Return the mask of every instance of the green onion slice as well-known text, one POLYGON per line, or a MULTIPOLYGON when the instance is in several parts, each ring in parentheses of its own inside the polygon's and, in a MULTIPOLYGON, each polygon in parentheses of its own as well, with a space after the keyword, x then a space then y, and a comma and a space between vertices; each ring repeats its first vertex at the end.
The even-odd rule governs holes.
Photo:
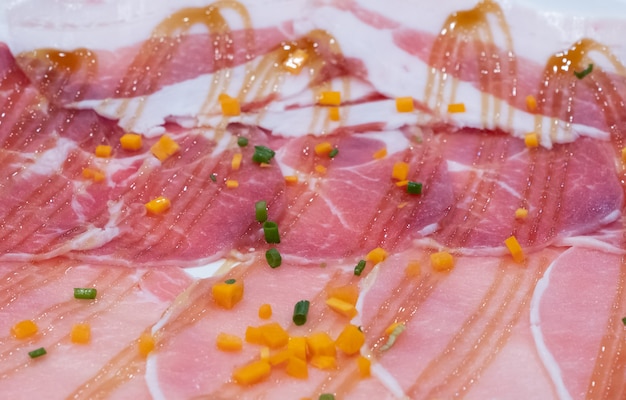
POLYGON ((296 303, 294 307, 293 317, 293 321, 297 326, 301 326, 305 324, 307 320, 308 311, 309 311, 310 302, 307 300, 301 300, 296 303))
POLYGON ((626 326, 626 317, 622 318, 622 321, 625 326, 626 326))
POLYGON ((282 262, 282 258, 278 250, 274 248, 270 248, 272 249, 267 250, 265 254, 266 260, 271 268, 276 268, 280 266, 282 262))
POLYGON ((42 347, 35 350, 29 352, 28 355, 32 358, 36 358, 44 355, 48 353, 47 352, 45 349, 45 348, 42 347))
POLYGON ((244 147, 248 145, 248 138, 244 137, 238 137, 237 142, 238 146, 240 147, 244 147))
POLYGON ((409 181, 407 185, 407 192, 410 194, 414 194, 418 195, 422 193, 422 183, 417 182, 409 181))
POLYGON ((216 182, 217 179, 217 175, 214 173, 210 175, 210 179, 214 182, 216 182))
POLYGON ((224 282, 227 284, 232 284, 236 283, 236 279, 230 278, 232 279, 228 279, 224 282))
POLYGON ((266 221, 268 216, 267 209, 267 202, 262 200, 263 201, 257 201, 255 204, 255 216, 257 221, 262 223, 266 221))
POLYGON ((360 260, 357 264, 354 269, 354 275, 359 276, 360 276, 364 269, 366 265, 366 261, 364 260, 360 260))
POLYGON ((97 290, 94 288, 74 288, 74 298, 79 299, 95 299, 97 294, 97 290))
POLYGON ((269 163, 272 158, 274 157, 275 153, 274 151, 269 148, 265 146, 255 146, 255 151, 252 158, 253 161, 260 164, 263 163, 269 163))
POLYGON ((334 394, 326 393, 324 393, 319 396, 318 400, 335 400, 335 398, 334 394))
POLYGON ((338 154, 339 150, 337 148, 333 148, 329 153, 330 154, 328 154, 330 158, 334 158, 338 154))
POLYGON ((574 71, 574 74, 579 80, 584 78, 586 76, 592 72, 593 68, 593 64, 591 63, 590 63, 587 68, 579 72, 578 71, 574 71))
POLYGON ((269 243, 280 243, 280 238, 278 229, 278 225, 274 222, 270 221, 265 221, 263 224, 263 229, 265 237, 266 242, 269 243))

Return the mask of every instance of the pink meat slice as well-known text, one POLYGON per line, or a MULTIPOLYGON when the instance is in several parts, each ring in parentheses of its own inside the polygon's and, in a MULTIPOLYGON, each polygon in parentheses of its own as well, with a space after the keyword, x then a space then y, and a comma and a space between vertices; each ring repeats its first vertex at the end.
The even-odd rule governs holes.
POLYGON ((0 322, 5 329, 0 339, 0 357, 2 361, 0 389, 4 393, 18 393, 24 397, 66 398, 93 398, 94 394, 110 393, 126 385, 145 398, 147 389, 140 376, 145 361, 138 353, 136 341, 143 332, 156 322, 175 297, 191 283, 189 277, 179 268, 149 270, 94 266, 60 258, 36 264, 16 263, 3 263, 1 267, 2 275, 0 322), (8 332, 11 326, 24 319, 34 320, 40 331, 32 337, 17 340, 8 332), (73 324, 86 323, 91 326, 91 341, 87 344, 73 344, 70 335, 73 324), (73 298, 73 288, 94 287, 98 290, 96 300, 81 300, 73 298), (30 359, 28 352, 44 346, 48 354, 36 359, 30 359))

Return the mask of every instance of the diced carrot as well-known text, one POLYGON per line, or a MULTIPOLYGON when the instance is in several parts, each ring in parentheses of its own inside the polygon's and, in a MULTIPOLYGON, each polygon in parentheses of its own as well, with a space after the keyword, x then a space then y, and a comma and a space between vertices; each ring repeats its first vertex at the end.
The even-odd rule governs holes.
POLYGON ((213 285, 212 290, 212 295, 215 302, 220 306, 226 309, 231 309, 243 298, 244 290, 244 285, 242 281, 238 280, 233 283, 220 282, 213 285))
POLYGON ((387 151, 386 147, 384 147, 378 150, 373 154, 373 158, 376 159, 381 159, 387 156, 387 151))
POLYGON ((95 154, 97 157, 106 158, 110 157, 112 153, 112 147, 109 145, 97 145, 95 150, 95 154))
POLYGON ((357 315, 357 311, 354 305, 340 299, 333 297, 326 300, 326 304, 334 311, 350 319, 357 315))
POLYGON ((91 332, 90 325, 85 323, 79 323, 73 325, 71 330, 70 337, 73 343, 81 344, 85 344, 89 342, 91 338, 91 332))
POLYGON ((430 256, 432 268, 436 271, 448 271, 454 267, 454 257, 448 252, 443 251, 434 253, 430 256))
POLYGON ((255 361, 236 369, 233 373, 232 377, 234 381, 241 385, 250 385, 261 381, 269 376, 271 371, 271 366, 267 361, 259 360, 260 361, 255 361))
POLYGON ((11 329, 11 335, 18 339, 23 339, 32 336, 38 332, 38 327, 34 321, 30 320, 22 320, 13 325, 11 329))
POLYGON ((409 168, 409 164, 405 162, 401 161, 399 161, 394 164, 392 172, 392 179, 400 181, 404 181, 408 179, 409 168))
POLYGON ((395 182, 395 185, 398 187, 405 187, 407 186, 409 181, 407 180, 401 180, 403 181, 399 181, 395 182))
POLYGON ((223 93, 219 95, 218 100, 219 100, 222 112, 222 115, 227 116, 237 116, 241 114, 240 105, 238 99, 230 96, 227 94, 223 93))
POLYGON ((276 349, 287 345, 289 340, 289 336, 287 332, 282 328, 280 324, 273 322, 275 323, 270 323, 260 326, 261 333, 263 344, 271 348, 272 349, 276 349))
POLYGON ((310 361, 310 365, 316 368, 323 370, 336 369, 336 356, 326 356, 322 355, 320 356, 313 356, 310 361))
POLYGON ((217 337, 216 344, 217 348, 223 351, 227 351, 231 352, 236 351, 240 351, 243 346, 243 342, 241 338, 235 335, 221 332, 217 337))
POLYGON ((289 376, 300 379, 304 379, 308 378, 308 367, 306 361, 297 357, 292 356, 288 359, 285 371, 289 376))
POLYGON ((139 337, 138 344, 138 351, 141 356, 146 357, 154 350, 156 344, 155 339, 150 333, 144 333, 139 337))
POLYGON ((371 362, 368 358, 361 356, 359 356, 356 360, 360 378, 366 378, 371 376, 371 362))
POLYGON ((242 162, 243 154, 241 153, 235 153, 232 158, 231 165, 232 170, 239 170, 240 167, 242 162))
POLYGON ((515 212, 515 218, 518 219, 523 219, 527 218, 528 214, 528 210, 524 208, 518 208, 515 212))
POLYGON ((340 119, 340 112, 339 107, 330 107, 328 110, 328 116, 331 121, 339 121, 340 119))
POLYGON ((262 332, 260 328, 258 327, 253 326, 249 326, 246 328, 245 337, 245 341, 249 343, 261 345, 265 344, 264 343, 262 332))
POLYGON ((285 69, 292 74, 296 75, 299 74, 309 57, 309 55, 307 51, 303 49, 296 49, 295 51, 291 52, 282 64, 284 69, 285 69))
POLYGON ((277 366, 285 363, 290 359, 288 358, 292 357, 291 352, 287 349, 278 352, 270 356, 268 360, 271 366, 277 366))
POLYGON ((287 345, 287 349, 291 352, 292 356, 299 358, 306 361, 307 357, 307 342, 306 337, 297 336, 295 337, 290 337, 287 345))
POLYGON ((360 349, 365 342, 365 335, 356 325, 350 324, 344 328, 335 341, 336 347, 344 353, 348 355, 352 355, 358 353, 360 349))
POLYGON ((520 245, 515 236, 510 236, 512 237, 507 238, 504 243, 510 252, 514 260, 519 263, 523 262, 525 258, 524 253, 520 245))
POLYGON ((148 212, 152 214, 159 214, 163 213, 168 210, 171 206, 170 200, 162 196, 160 196, 145 204, 145 207, 148 212))
POLYGON ((448 105, 448 113, 462 113, 466 111, 465 104, 463 103, 453 103, 448 105))
POLYGON ((164 161, 179 151, 180 147, 177 142, 167 135, 163 135, 156 143, 151 146, 151 152, 155 157, 161 161, 164 161))
POLYGON ((326 156, 331 152, 333 148, 331 143, 329 142, 322 142, 318 144, 314 147, 314 149, 315 153, 319 156, 326 156))
POLYGON ((237 180, 233 180, 229 179, 225 181, 225 183, 226 187, 230 189, 234 189, 239 187, 239 184, 237 180))
POLYGON ((415 277, 420 275, 421 273, 421 267, 419 262, 414 260, 410 260, 412 261, 409 261, 405 270, 405 274, 409 277, 415 277))
POLYGON ((535 111, 537 108, 537 102, 534 96, 532 95, 527 95, 525 99, 526 103, 526 106, 529 111, 535 111))
POLYGON ((621 152, 622 157, 622 161, 626 163, 626 147, 624 147, 621 152))
POLYGON ((104 181, 105 177, 104 173, 98 170, 90 168, 84 168, 82 171, 83 178, 90 179, 95 182, 99 182, 104 181))
POLYGON ((290 175, 284 177, 287 185, 293 185, 298 183, 298 176, 294 175, 290 175))
POLYGON ((142 136, 138 134, 132 133, 126 133, 120 138, 120 142, 121 146, 124 150, 135 151, 141 149, 142 145, 142 136))
POLYGON ((539 135, 536 133, 528 133, 527 135, 526 133, 524 140, 526 147, 531 148, 535 148, 539 146, 539 135))
POLYGON ((272 315, 272 308, 270 304, 263 304, 259 307, 258 316, 262 319, 269 319, 272 315))
POLYGON ((412 97, 400 97, 396 98, 396 108, 398 112, 412 112, 414 109, 414 102, 412 97))
POLYGON ((386 251, 383 249, 379 247, 377 247, 369 252, 366 256, 366 260, 369 261, 373 262, 374 264, 378 264, 386 259, 388 255, 386 251))
POLYGON ((324 166, 319 164, 317 165, 315 165, 315 171, 319 173, 320 174, 326 174, 327 170, 328 169, 324 166))
POLYGON ((330 356, 335 357, 336 353, 334 342, 328 334, 324 332, 317 332, 310 335, 306 338, 307 348, 307 354, 311 356, 330 356))
POLYGON ((356 284, 348 284, 342 286, 332 287, 327 290, 327 298, 336 298, 344 301, 350 304, 355 305, 358 299, 359 294, 359 290, 356 284))
POLYGON ((336 91, 325 91, 320 94, 319 100, 319 104, 322 105, 335 106, 339 106, 341 103, 341 96, 340 92, 336 91))

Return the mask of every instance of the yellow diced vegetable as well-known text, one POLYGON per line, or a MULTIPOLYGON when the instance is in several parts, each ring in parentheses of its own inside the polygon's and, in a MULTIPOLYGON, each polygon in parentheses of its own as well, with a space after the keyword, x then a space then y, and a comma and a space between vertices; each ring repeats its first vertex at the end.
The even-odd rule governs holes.
POLYGON ((286 184, 291 185, 297 184, 298 182, 298 176, 294 175, 288 175, 290 176, 285 176, 285 180, 286 184))
POLYGON ((241 114, 240 105, 238 99, 232 97, 227 94, 223 93, 219 95, 218 99, 220 103, 221 108, 223 116, 237 116, 241 114))
POLYGON ((409 277, 415 277, 420 275, 421 273, 421 267, 419 262, 414 260, 410 260, 405 270, 405 274, 409 277))
POLYGON ((85 323, 81 323, 77 324, 73 324, 70 335, 71 341, 78 344, 85 344, 90 342, 91 336, 91 332, 90 325, 85 323))
POLYGON ((126 133, 120 138, 120 142, 121 146, 124 150, 136 151, 142 148, 142 136, 138 134, 132 133, 126 133))
POLYGON ((260 360, 248 364, 239 368, 234 371, 232 376, 234 381, 241 385, 250 385, 261 381, 269 376, 271 371, 271 365, 266 361, 260 360))
POLYGON ((360 378, 366 378, 371 376, 371 362, 368 358, 361 356, 359 356, 356 360, 360 378))
POLYGON ((514 260, 519 263, 523 262, 525 258, 523 251, 520 245, 515 236, 511 236, 505 240, 505 244, 508 249, 510 252, 514 260))
POLYGON ((340 299, 332 297, 326 300, 326 304, 334 311, 350 319, 357 315, 357 311, 354 305, 340 299))
POLYGON ((386 259, 388 255, 386 251, 383 249, 379 247, 377 247, 369 252, 366 256, 366 260, 369 261, 373 262, 374 264, 378 264, 386 259))
POLYGON ((286 363, 292 355, 291 354, 287 349, 278 352, 270 356, 268 360, 271 366, 277 366, 286 363))
POLYGON ((270 304, 262 304, 259 308, 258 312, 258 316, 262 319, 269 319, 272 315, 272 308, 270 304))
POLYGON ((463 103, 453 103, 448 105, 448 113, 462 113, 466 111, 465 104, 463 103))
POLYGON ((239 170, 239 169, 241 165, 243 156, 242 153, 235 153, 232 158, 231 165, 232 170, 239 170))
POLYGON ((528 133, 530 134, 526 134, 524 140, 526 147, 531 148, 535 148, 539 146, 539 135, 536 133, 528 133))
POLYGON ((336 357, 332 356, 313 356, 310 361, 311 366, 323 370, 336 369, 336 357))
POLYGON ((335 357, 336 353, 334 342, 327 333, 323 332, 318 332, 310 335, 306 338, 307 348, 307 354, 313 356, 328 356, 335 357))
POLYGON ((405 162, 401 161, 397 161, 394 165, 392 172, 392 179, 400 181, 406 181, 408 178, 409 168, 409 164, 405 162))
POLYGON ((339 121, 340 119, 340 112, 339 107, 330 107, 328 110, 328 116, 331 121, 339 121))
POLYGON ((146 357, 154 350, 156 344, 155 339, 150 333, 143 333, 140 337, 138 341, 138 351, 141 356, 146 357))
POLYGON ((443 251, 434 253, 430 256, 432 268, 436 271, 448 271, 454 267, 454 259, 452 255, 447 252, 443 251))
POLYGON ((265 344, 264 343, 262 332, 260 328, 252 326, 248 326, 245 333, 245 341, 249 343, 261 345, 265 344))
POLYGON ((104 173, 98 170, 93 169, 89 168, 84 168, 82 172, 83 177, 87 179, 90 179, 95 182, 99 182, 104 181, 105 177, 104 173))
POLYGON ((95 150, 95 154, 97 157, 106 158, 110 157, 112 154, 112 147, 109 145, 98 145, 95 150))
POLYGON ((339 106, 341 103, 341 96, 340 92, 336 91, 325 91, 320 94, 319 100, 319 104, 322 105, 335 106, 339 106))
POLYGON ((304 379, 308 378, 308 367, 306 361, 302 359, 295 357, 290 357, 287 362, 286 368, 285 370, 288 375, 292 377, 300 379, 304 379))
POLYGON ((398 181, 395 183, 397 187, 405 187, 407 186, 409 181, 407 180, 400 180, 402 181, 398 181))
POLYGON ((534 96, 533 95, 529 95, 525 98, 527 109, 532 112, 536 110, 537 108, 537 102, 534 96))
POLYGON ((396 98, 396 108, 398 112, 410 112, 414 111, 414 102, 412 97, 400 97, 396 98))
POLYGON ((148 212, 154 214, 159 214, 163 213, 168 210, 171 206, 170 200, 162 196, 154 199, 145 204, 145 207, 148 212))
POLYGON ((315 166, 315 171, 319 173, 320 174, 326 174, 327 170, 326 166, 320 165, 319 164, 315 166))
POLYGON ((32 336, 38 332, 38 327, 34 321, 30 320, 22 320, 12 326, 11 331, 12 336, 18 339, 23 339, 32 336))
POLYGON ((528 214, 528 210, 524 208, 518 208, 515 212, 515 218, 518 219, 523 219, 527 218, 528 214))
POLYGON ((239 187, 239 184, 237 180, 233 180, 229 179, 225 181, 225 183, 226 187, 230 189, 234 189, 239 187))
POLYGON ((358 353, 361 347, 365 342, 365 336, 363 332, 355 325, 349 323, 342 331, 335 342, 337 348, 343 352, 348 355, 352 355, 358 353))
POLYGON ((387 151, 386 147, 384 147, 378 150, 373 154, 373 158, 376 159, 381 159, 387 156, 387 151))
POLYGON ((325 156, 329 154, 332 150, 333 148, 331 143, 329 142, 322 142, 318 144, 314 147, 314 149, 315 153, 319 156, 325 156))
POLYGON ((622 150, 622 161, 626 163, 626 148, 625 146, 622 150))
POLYGON ((179 151, 180 147, 177 142, 167 135, 163 135, 156 143, 151 146, 151 152, 155 157, 161 161, 164 161, 179 151))
POLYGON ((223 351, 239 351, 242 349, 243 343, 242 339, 235 335, 224 333, 223 332, 218 334, 217 338, 216 343, 217 348, 223 351))
POLYGON ((233 283, 220 282, 213 285, 212 290, 212 295, 215 302, 220 306, 226 309, 231 309, 243 298, 244 290, 244 286, 243 282, 238 280, 233 283))
POLYGON ((275 323, 270 323, 260 326, 261 333, 263 344, 273 349, 280 348, 287 345, 289 340, 289 335, 279 324, 274 322, 275 323))
POLYGON ((306 337, 296 336, 298 337, 290 337, 287 347, 293 357, 296 357, 306 361, 307 359, 307 342, 306 337))
POLYGON ((353 305, 356 305, 357 299, 358 301, 359 291, 357 285, 353 284, 349 284, 341 286, 329 288, 327 298, 336 298, 353 305))

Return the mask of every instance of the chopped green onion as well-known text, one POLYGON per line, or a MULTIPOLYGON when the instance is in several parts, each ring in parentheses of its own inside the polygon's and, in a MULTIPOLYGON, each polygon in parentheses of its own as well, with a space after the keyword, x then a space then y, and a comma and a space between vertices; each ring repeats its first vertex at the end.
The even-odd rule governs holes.
POLYGON ((263 224, 263 229, 265 237, 266 242, 269 243, 280 243, 280 238, 278 229, 278 225, 274 222, 270 221, 265 221, 263 224))
POLYGON ((255 216, 257 221, 262 223, 266 221, 267 219, 267 202, 265 201, 257 201, 255 204, 255 216))
POLYGON ((339 150, 337 148, 333 148, 329 153, 330 154, 328 154, 330 158, 334 158, 338 154, 339 150))
POLYGON ((265 254, 266 260, 271 268, 276 268, 280 266, 282 262, 282 258, 278 250, 274 248, 270 248, 272 249, 267 250, 265 254))
POLYGON ((79 299, 95 299, 97 294, 97 290, 94 288, 74 288, 74 298, 79 299))
POLYGON ((319 396, 318 400, 335 400, 335 396, 332 394, 328 393, 324 393, 319 396))
POLYGON ((29 352, 28 355, 32 358, 36 358, 44 355, 48 353, 47 352, 45 349, 45 348, 42 347, 35 350, 29 352))
POLYGON ((354 269, 354 275, 359 276, 360 276, 364 269, 366 265, 366 261, 364 260, 360 260, 357 264, 354 269))
POLYGON ((214 173, 213 172, 210 176, 210 179, 214 182, 216 182, 217 178, 217 175, 214 173))
POLYGON ((410 194, 416 194, 418 195, 422 193, 422 183, 415 182, 411 181, 409 181, 407 185, 407 192, 410 194))
POLYGON ((587 68, 579 72, 578 71, 574 71, 574 74, 579 80, 584 78, 586 76, 592 72, 593 68, 593 64, 591 63, 590 63, 587 68))
POLYGON ((252 158, 253 161, 260 164, 263 163, 269 163, 272 158, 274 157, 275 153, 274 151, 269 148, 265 146, 255 146, 255 151, 252 158))
POLYGON ((294 307, 293 318, 293 322, 298 326, 304 325, 306 322, 310 304, 309 300, 301 300, 296 303, 294 307))
POLYGON ((243 147, 247 146, 249 141, 248 140, 246 137, 239 137, 238 136, 237 143, 239 147, 243 147))
POLYGON ((625 326, 626 326, 626 317, 622 318, 622 321, 625 326))
POLYGON ((232 279, 228 279, 224 282, 227 284, 232 284, 236 283, 236 279, 230 278, 232 279))

